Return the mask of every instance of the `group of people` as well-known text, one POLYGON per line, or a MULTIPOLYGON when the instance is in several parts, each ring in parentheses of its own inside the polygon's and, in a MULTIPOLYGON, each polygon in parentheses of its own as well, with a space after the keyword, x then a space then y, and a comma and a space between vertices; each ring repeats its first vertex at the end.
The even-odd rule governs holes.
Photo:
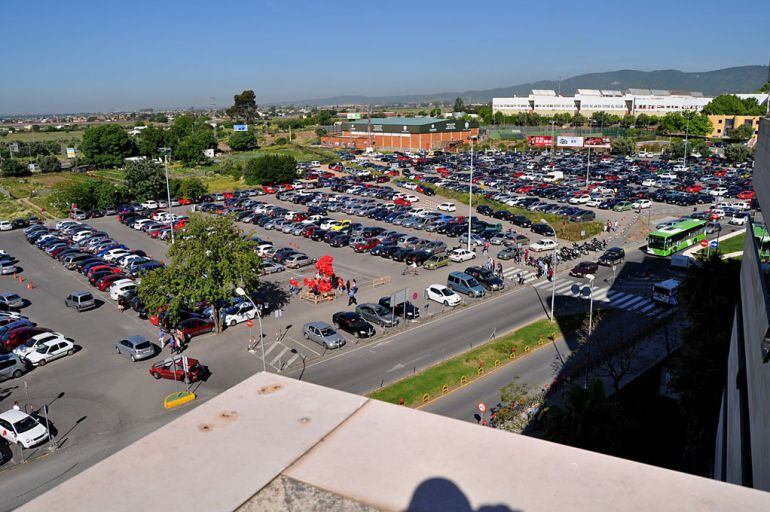
POLYGON ((553 255, 551 254, 535 258, 534 256, 530 255, 528 250, 525 250, 524 259, 525 264, 536 269, 536 274, 538 278, 546 275, 549 281, 553 279, 554 269, 553 255))
POLYGON ((617 220, 613 222, 612 221, 608 219, 604 226, 604 229, 603 229, 605 233, 618 231, 619 227, 619 223, 617 220))

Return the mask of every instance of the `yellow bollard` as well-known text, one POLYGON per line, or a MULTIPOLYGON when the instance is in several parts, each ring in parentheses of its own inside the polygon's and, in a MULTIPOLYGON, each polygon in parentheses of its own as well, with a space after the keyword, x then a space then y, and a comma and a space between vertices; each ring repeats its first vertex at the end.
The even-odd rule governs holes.
POLYGON ((525 347, 524 351, 527 352, 531 349, 530 348, 529 346, 525 346, 525 347))
POLYGON ((463 375, 460 379, 460 384, 463 385, 467 383, 467 377, 463 375))
POLYGON ((442 388, 442 393, 445 394, 447 393, 449 388, 448 385, 444 384, 442 388))
POLYGON ((496 368, 500 366, 500 360, 495 360, 494 365, 496 368))
POLYGON ((483 367, 479 367, 477 371, 477 374, 480 375, 484 373, 484 369, 483 367))
POLYGON ((426 393, 425 393, 422 398, 422 402, 425 403, 430 399, 430 395, 426 393))

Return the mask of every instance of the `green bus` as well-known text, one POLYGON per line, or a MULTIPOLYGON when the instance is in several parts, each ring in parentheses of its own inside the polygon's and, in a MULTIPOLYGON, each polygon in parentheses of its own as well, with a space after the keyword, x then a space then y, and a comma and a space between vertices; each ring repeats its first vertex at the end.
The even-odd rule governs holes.
POLYGON ((770 260, 770 234, 767 227, 761 223, 752 223, 753 233, 761 261, 765 262, 770 260))
POLYGON ((705 220, 693 219, 688 218, 670 226, 653 232, 648 235, 646 252, 654 255, 666 257, 692 246, 700 242, 706 238, 705 232, 707 223, 705 220))

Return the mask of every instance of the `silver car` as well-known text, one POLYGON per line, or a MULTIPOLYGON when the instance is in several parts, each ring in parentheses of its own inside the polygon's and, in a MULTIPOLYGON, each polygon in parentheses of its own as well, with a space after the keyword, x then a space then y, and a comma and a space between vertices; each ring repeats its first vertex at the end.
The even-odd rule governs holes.
POLYGON ((0 293, 0 304, 3 304, 11 308, 22 308, 25 304, 25 300, 17 294, 12 292, 7 292, 3 293, 0 293))
POLYGON ((151 357, 155 354, 155 346, 148 340, 142 336, 134 335, 116 342, 116 353, 124 355, 128 355, 133 362, 151 357))
POLYGON ((393 315, 392 311, 379 304, 371 303, 366 303, 357 306, 355 310, 358 314, 366 320, 384 327, 393 327, 399 324, 399 319, 393 315))
POLYGON ((303 334, 305 338, 321 345, 325 348, 341 348, 345 343, 345 338, 338 333, 334 328, 324 322, 310 322, 303 325, 303 334))

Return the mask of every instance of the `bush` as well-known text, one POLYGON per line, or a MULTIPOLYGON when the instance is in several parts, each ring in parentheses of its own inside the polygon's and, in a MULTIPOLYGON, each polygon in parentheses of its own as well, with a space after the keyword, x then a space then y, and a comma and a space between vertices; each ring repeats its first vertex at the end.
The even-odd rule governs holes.
POLYGON ((26 164, 17 159, 5 159, 0 166, 0 174, 5 177, 22 177, 31 175, 31 172, 26 164))
POLYGON ((36 162, 41 171, 45 173, 52 172, 57 172, 61 170, 61 163, 57 157, 52 155, 47 155, 45 156, 38 156, 36 162))
POLYGON ((295 158, 289 155, 277 155, 270 154, 248 160, 245 167, 244 176, 247 184, 254 185, 267 185, 279 183, 287 183, 297 178, 296 163, 295 158))
POLYGON ((240 151, 253 149, 257 147, 257 139, 255 134, 249 130, 244 132, 236 132, 231 135, 228 140, 228 144, 230 148, 236 151, 240 151))

